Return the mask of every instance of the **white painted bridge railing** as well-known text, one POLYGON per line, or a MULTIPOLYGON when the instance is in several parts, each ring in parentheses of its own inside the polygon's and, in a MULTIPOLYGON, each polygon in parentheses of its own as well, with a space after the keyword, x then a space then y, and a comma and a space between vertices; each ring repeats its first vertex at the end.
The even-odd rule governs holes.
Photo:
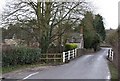
POLYGON ((111 48, 109 49, 108 50, 108 59, 112 61, 113 61, 114 53, 112 48, 111 48))
POLYGON ((77 49, 73 49, 75 50, 66 51, 68 52, 63 52, 63 63, 66 62, 67 62, 76 57, 77 55, 77 49))

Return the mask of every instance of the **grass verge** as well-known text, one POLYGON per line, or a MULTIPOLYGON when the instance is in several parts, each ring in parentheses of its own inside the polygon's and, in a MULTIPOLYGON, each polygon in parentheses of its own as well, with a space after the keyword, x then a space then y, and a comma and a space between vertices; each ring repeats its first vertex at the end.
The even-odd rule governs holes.
POLYGON ((18 65, 14 66, 4 67, 2 69, 2 74, 14 71, 19 70, 25 69, 28 68, 32 68, 44 66, 48 66, 48 64, 33 64, 29 65, 18 65))
POLYGON ((29 68, 33 68, 45 66, 55 66, 63 64, 64 63, 57 63, 53 64, 49 63, 39 64, 41 63, 35 63, 37 64, 33 64, 19 65, 6 67, 1 68, 3 67, 0 67, 2 74, 7 73, 14 71, 21 70, 29 68))
POLYGON ((111 75, 111 79, 112 81, 116 81, 118 78, 118 71, 116 67, 115 67, 113 63, 109 62, 109 67, 111 75))

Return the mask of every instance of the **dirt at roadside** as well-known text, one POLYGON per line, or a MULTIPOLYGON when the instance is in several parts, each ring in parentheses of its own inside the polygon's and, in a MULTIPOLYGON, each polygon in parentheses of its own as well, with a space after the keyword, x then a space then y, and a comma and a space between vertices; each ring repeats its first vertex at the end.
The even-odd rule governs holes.
POLYGON ((22 69, 18 70, 7 73, 3 74, 2 77, 3 78, 8 79, 21 79, 25 77, 26 76, 27 76, 32 73, 39 72, 43 70, 44 70, 55 67, 57 66, 41 66, 39 67, 30 68, 22 69), (21 76, 18 78, 17 77, 17 76, 21 76), (13 78, 11 78, 11 77, 12 77, 13 78))

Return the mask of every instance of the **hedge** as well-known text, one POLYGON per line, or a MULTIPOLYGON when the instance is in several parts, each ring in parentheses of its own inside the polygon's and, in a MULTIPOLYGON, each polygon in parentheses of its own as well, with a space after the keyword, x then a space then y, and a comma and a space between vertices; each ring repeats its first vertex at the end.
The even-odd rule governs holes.
POLYGON ((73 43, 68 43, 70 44, 66 44, 65 47, 65 51, 67 51, 77 48, 77 44, 73 43))
POLYGON ((10 51, 3 51, 2 54, 2 64, 3 68, 5 66, 14 66, 18 64, 21 65, 26 64, 30 64, 34 63, 39 62, 40 59, 39 59, 41 52, 41 50, 40 49, 28 48, 22 47, 19 47, 15 48, 10 51))

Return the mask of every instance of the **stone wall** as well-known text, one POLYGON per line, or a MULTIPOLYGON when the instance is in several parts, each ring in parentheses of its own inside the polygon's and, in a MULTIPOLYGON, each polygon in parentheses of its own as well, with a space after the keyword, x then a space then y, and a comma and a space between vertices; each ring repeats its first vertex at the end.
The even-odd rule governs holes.
POLYGON ((92 49, 82 49, 78 48, 77 51, 77 56, 80 56, 90 54, 94 54, 94 50, 92 49))

